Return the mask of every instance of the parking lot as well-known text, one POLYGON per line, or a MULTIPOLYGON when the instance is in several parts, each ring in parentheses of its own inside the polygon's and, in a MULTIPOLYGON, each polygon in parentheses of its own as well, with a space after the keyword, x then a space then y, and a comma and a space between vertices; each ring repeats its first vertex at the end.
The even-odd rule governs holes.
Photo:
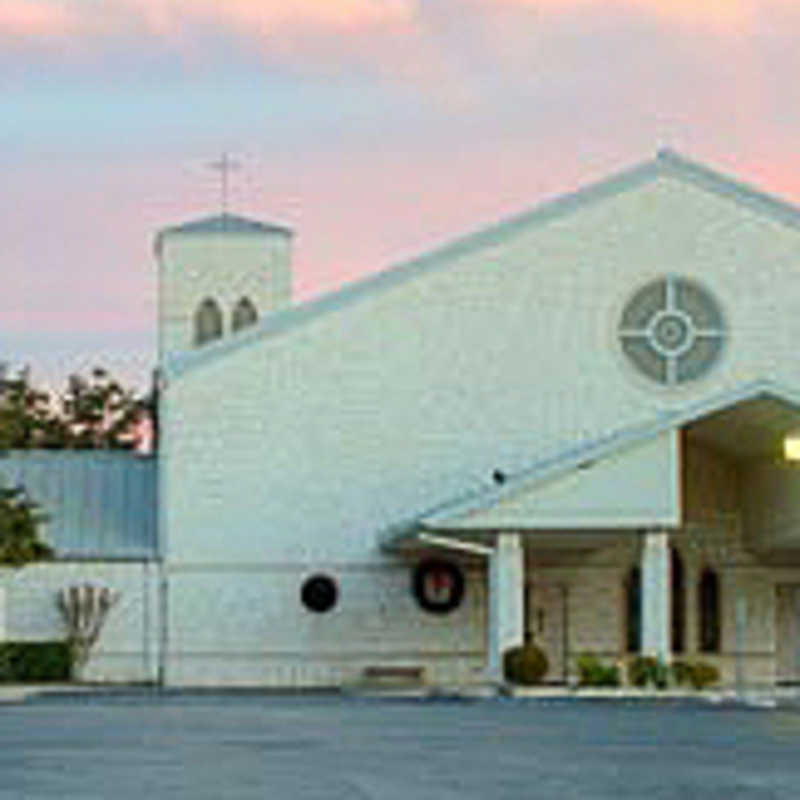
POLYGON ((0 799, 31 800, 38 798, 137 798, 263 798, 376 800, 510 798, 796 798, 800 789, 800 711, 789 708, 760 710, 686 702, 535 700, 394 700, 329 696, 272 696, 260 694, 143 693, 44 697, 0 706, 0 799))

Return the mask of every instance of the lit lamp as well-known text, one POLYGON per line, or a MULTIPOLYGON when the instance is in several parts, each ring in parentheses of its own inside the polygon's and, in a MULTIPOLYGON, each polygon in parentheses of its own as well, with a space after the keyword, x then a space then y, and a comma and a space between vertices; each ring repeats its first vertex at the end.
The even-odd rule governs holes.
POLYGON ((800 461, 800 432, 787 435, 784 439, 784 456, 787 461, 800 461))

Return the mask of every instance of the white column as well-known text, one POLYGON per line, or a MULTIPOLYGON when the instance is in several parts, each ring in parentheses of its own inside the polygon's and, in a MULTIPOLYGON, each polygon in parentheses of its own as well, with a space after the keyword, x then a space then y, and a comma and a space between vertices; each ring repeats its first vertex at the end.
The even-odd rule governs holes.
POLYGON ((671 593, 670 556, 668 532, 663 531, 645 533, 641 569, 642 581, 641 592, 642 651, 644 655, 658 657, 665 663, 669 663, 671 646, 671 593))
POLYGON ((503 680, 502 657, 505 650, 516 645, 522 644, 524 636, 524 553, 520 533, 502 533, 497 535, 496 546, 489 558, 489 583, 488 668, 490 679, 503 680))

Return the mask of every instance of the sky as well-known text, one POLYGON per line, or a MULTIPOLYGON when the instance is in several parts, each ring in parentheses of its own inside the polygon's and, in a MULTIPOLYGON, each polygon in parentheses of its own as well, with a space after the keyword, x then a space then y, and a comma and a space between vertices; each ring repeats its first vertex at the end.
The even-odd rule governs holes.
POLYGON ((4 279, 0 302, 0 362, 31 365, 33 380, 56 388, 68 374, 102 364, 131 386, 144 390, 155 362, 156 284, 152 240, 159 228, 219 211, 219 176, 208 165, 227 151, 242 167, 231 176, 230 206, 237 213, 290 226, 295 231, 294 298, 308 299, 641 161, 665 146, 787 199, 800 203, 800 4, 795 0, 259 0, 0 0, 0 258, 4 279))

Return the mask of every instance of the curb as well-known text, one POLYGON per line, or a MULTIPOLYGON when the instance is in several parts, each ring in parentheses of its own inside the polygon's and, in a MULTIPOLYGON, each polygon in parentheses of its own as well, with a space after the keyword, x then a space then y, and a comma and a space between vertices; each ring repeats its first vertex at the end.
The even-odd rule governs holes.
POLYGON ((0 685, 0 704, 19 704, 34 698, 59 697, 157 697, 246 695, 296 697, 323 696, 356 699, 427 701, 473 701, 480 700, 586 702, 686 702, 712 705, 772 709, 800 704, 800 690, 779 692, 763 690, 737 692, 733 690, 695 691, 681 690, 633 690, 629 688, 609 688, 523 687, 492 683, 478 684, 430 686, 376 686, 356 685, 315 689, 272 690, 267 687, 166 687, 136 685, 64 684, 0 685))

